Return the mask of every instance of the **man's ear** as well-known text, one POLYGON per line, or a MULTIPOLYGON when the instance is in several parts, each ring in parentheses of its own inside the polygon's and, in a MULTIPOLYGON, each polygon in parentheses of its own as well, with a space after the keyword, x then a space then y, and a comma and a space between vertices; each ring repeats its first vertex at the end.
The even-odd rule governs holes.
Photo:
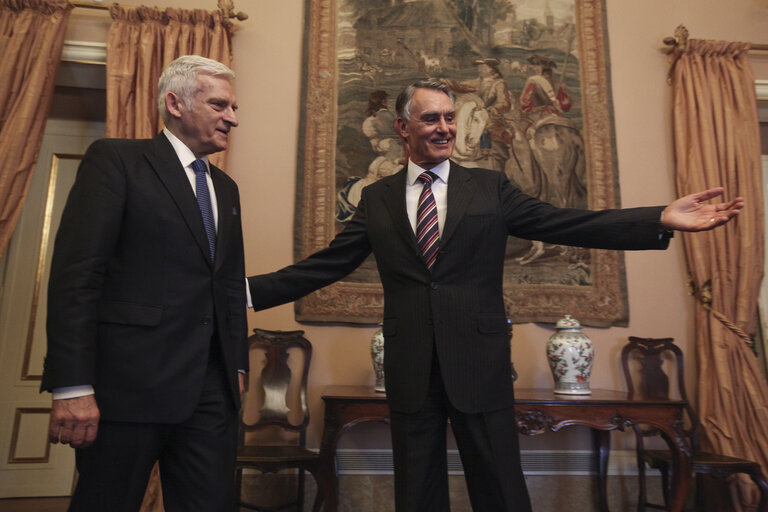
POLYGON ((177 119, 181 117, 184 106, 182 101, 180 97, 173 92, 168 91, 165 95, 164 98, 166 109, 170 116, 177 119))
POLYGON ((403 139, 407 141, 408 135, 407 122, 401 117, 397 117, 393 123, 393 127, 396 133, 403 139))

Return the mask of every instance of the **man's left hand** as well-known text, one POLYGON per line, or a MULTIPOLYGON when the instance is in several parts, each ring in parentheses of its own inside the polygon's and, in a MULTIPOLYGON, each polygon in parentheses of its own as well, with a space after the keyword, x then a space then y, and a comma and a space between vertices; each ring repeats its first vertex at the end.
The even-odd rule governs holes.
POLYGON ((678 199, 666 207, 662 215, 662 224, 666 229, 692 232, 709 230, 724 224, 740 213, 744 205, 743 197, 738 197, 726 203, 704 204, 708 200, 722 195, 724 190, 721 186, 701 192, 688 195, 678 199))

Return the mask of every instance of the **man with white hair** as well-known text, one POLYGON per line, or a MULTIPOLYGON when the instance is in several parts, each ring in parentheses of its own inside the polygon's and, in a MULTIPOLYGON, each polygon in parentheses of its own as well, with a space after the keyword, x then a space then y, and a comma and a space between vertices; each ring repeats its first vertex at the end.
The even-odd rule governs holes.
POLYGON ((151 140, 102 139, 94 143, 84 156, 64 210, 55 244, 48 291, 47 352, 41 389, 54 392, 49 438, 75 447, 79 480, 69 509, 75 511, 138 511, 153 466, 159 460, 165 511, 230 511, 234 505, 234 463, 236 452, 237 418, 247 361, 243 247, 238 189, 234 181, 208 162, 207 155, 227 149, 230 130, 238 125, 232 71, 221 63, 198 56, 183 56, 170 63, 159 79, 158 107, 167 128, 151 140))

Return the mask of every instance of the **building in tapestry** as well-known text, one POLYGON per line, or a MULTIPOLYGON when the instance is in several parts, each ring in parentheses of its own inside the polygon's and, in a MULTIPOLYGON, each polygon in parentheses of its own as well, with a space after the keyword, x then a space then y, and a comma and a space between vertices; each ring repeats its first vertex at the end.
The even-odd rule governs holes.
POLYGON ((393 5, 369 10, 361 15, 354 24, 356 55, 374 65, 411 67, 416 63, 425 74, 439 73, 447 69, 453 69, 463 64, 460 53, 455 50, 466 46, 469 53, 477 46, 466 42, 474 37, 456 17, 453 10, 446 7, 443 0, 423 0, 425 1, 398 2, 393 5))

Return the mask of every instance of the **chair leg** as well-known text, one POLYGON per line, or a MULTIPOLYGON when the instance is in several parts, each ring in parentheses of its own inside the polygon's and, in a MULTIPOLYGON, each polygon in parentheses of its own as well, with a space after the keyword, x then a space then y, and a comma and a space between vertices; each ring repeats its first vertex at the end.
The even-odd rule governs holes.
POLYGON ((322 492, 319 486, 318 487, 315 499, 313 505, 313 509, 312 507, 313 512, 320 512, 322 506, 324 502, 322 492))
POLYGON ((646 489, 645 466, 645 462, 639 457, 637 458, 638 474, 638 499, 637 508, 638 512, 645 512, 647 500, 646 489))
POLYGON ((660 466, 660 468, 662 479, 662 491, 665 509, 669 508, 670 493, 669 480, 669 467, 665 464, 660 466))
POLYGON ((750 476, 754 482, 758 485, 760 492, 760 502, 758 506, 758 512, 768 512, 768 482, 759 467, 754 473, 750 473, 750 476))
POLYGON ((305 473, 304 469, 298 469, 298 479, 297 502, 297 512, 303 512, 304 499, 305 481, 305 473))
POLYGON ((327 486, 324 479, 317 474, 319 473, 313 472, 317 490, 315 499, 313 505, 312 512, 320 512, 321 509, 325 502, 325 497, 328 490, 327 486))
POLYGON ((697 473, 695 481, 696 488, 695 489, 695 510, 705 510, 704 495, 703 491, 705 486, 704 477, 703 473, 697 473))

